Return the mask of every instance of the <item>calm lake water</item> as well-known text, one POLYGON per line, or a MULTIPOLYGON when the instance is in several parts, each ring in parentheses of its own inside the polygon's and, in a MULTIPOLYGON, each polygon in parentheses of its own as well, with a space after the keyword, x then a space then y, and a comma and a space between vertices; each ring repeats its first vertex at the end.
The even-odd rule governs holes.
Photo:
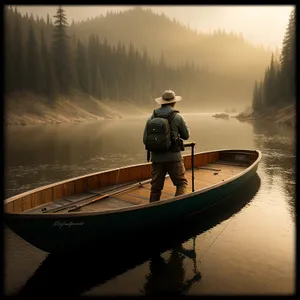
MULTIPOLYGON (((295 154, 295 131, 286 127, 264 122, 246 123, 232 118, 228 120, 216 119, 210 114, 185 114, 185 119, 191 131, 190 141, 196 141, 196 152, 209 150, 231 148, 247 148, 260 150, 263 155, 256 177, 233 197, 231 201, 209 211, 169 233, 167 239, 158 235, 126 244, 106 244, 94 254, 70 255, 58 257, 46 253, 30 245, 5 227, 5 249, 4 286, 6 295, 16 294, 29 296, 50 294, 56 295, 113 296, 154 294, 163 290, 189 295, 268 295, 291 294, 295 292, 296 255, 295 192, 296 161, 295 154)), ((142 137, 146 116, 92 123, 29 126, 5 128, 5 196, 9 197, 33 188, 76 176, 127 165, 146 162, 146 155, 142 141, 142 137)))

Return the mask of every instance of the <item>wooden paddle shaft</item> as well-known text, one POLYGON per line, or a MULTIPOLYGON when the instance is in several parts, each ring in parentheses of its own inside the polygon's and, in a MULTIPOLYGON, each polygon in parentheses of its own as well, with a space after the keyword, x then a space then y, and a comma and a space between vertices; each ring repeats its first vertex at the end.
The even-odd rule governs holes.
POLYGON ((125 188, 109 194, 106 194, 98 198, 92 200, 86 203, 79 205, 75 206, 75 207, 68 210, 68 212, 71 212, 80 209, 80 208, 98 201, 115 195, 120 193, 124 192, 133 188, 140 187, 146 184, 151 182, 152 179, 148 179, 143 181, 129 186, 125 188))
POLYGON ((68 212, 70 212, 80 209, 80 208, 93 203, 98 201, 109 197, 110 195, 108 194, 106 194, 98 198, 92 200, 86 203, 79 205, 75 206, 75 207, 68 210, 68 212))
MULTIPOLYGON (((137 187, 141 187, 146 184, 151 182, 152 180, 152 178, 145 180, 129 186, 125 188, 109 194, 106 194, 98 198, 92 200, 88 202, 81 205, 77 205, 77 206, 68 210, 68 212, 77 210, 78 209, 82 207, 90 204, 103 199, 110 197, 115 195, 126 191, 137 187)), ((169 177, 168 173, 166 176, 167 177, 169 177)))
MULTIPOLYGON (((91 198, 93 198, 93 199, 86 203, 84 203, 84 205, 93 203, 100 200, 104 199, 108 197, 135 187, 138 187, 148 183, 151 182, 151 179, 150 179, 130 185, 125 188, 121 190, 119 190, 110 194, 101 195, 102 196, 98 197, 99 195, 93 195, 85 199, 80 200, 79 202, 87 200, 91 198)), ((66 205, 61 206, 63 207, 56 208, 46 211, 43 212, 46 213, 50 213, 48 212, 54 213, 68 208, 72 208, 69 211, 73 210, 73 208, 78 208, 83 206, 79 205, 75 206, 74 204, 68 204, 66 205)), ((105 191, 107 192, 112 190, 116 188, 113 188, 111 189, 105 191)))

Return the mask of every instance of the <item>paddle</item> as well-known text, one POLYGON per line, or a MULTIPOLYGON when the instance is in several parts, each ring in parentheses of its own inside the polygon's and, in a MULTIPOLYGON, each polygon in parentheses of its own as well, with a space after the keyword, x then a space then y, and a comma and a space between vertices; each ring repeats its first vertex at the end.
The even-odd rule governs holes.
MULTIPOLYGON (((146 184, 151 182, 152 178, 151 178, 135 184, 129 186, 125 188, 109 194, 106 194, 98 198, 92 200, 86 203, 80 204, 82 205, 77 205, 73 208, 69 209, 68 212, 71 212, 79 209, 87 205, 94 203, 98 201, 115 195, 119 193, 121 193, 136 187, 141 187, 146 184)), ((166 176, 167 177, 169 177, 168 173, 166 176)))
MULTIPOLYGON (((100 195, 102 196, 98 197, 97 197, 98 195, 97 194, 89 197, 87 199, 83 199, 78 201, 79 202, 86 200, 90 198, 94 198, 95 199, 93 199, 85 204, 85 205, 90 204, 95 202, 106 198, 110 196, 133 188, 139 186, 141 186, 149 182, 151 182, 151 179, 149 179, 144 181, 128 186, 127 188, 120 190, 117 191, 111 194, 100 195)), ((43 211, 43 213, 55 213, 57 212, 65 209, 74 207, 74 204, 67 204, 60 207, 47 210, 43 211)), ((105 191, 107 192, 112 190, 116 188, 113 188, 111 189, 105 191)), ((76 207, 79 206, 78 204, 76 207)))
POLYGON ((146 184, 151 182, 152 179, 147 179, 147 180, 131 185, 125 188, 109 194, 106 194, 98 198, 92 200, 86 203, 80 204, 82 205, 77 205, 73 208, 69 209, 68 212, 71 212, 79 209, 87 205, 94 203, 98 201, 115 195, 119 193, 121 193, 136 187, 141 187, 146 184))
POLYGON ((68 210, 68 212, 70 212, 80 209, 80 208, 93 203, 98 201, 109 197, 110 196, 111 196, 111 194, 109 195, 110 194, 106 194, 98 198, 92 200, 86 203, 80 205, 76 205, 76 206, 68 210))
MULTIPOLYGON (((77 200, 76 203, 80 202, 85 201, 92 198, 94 199, 96 196, 100 196, 100 197, 104 196, 103 193, 104 192, 106 193, 114 190, 121 187, 128 186, 128 183, 124 183, 126 184, 119 185, 119 186, 107 189, 101 193, 96 193, 86 190, 88 192, 94 194, 83 199, 77 200)), ((74 203, 70 203, 61 206, 57 208, 49 209, 50 210, 45 209, 41 212, 45 213, 49 213, 51 212, 54 213, 63 210, 67 208, 74 207, 74 203)), ((136 184, 138 184, 137 182, 136 184)), ((99 199, 100 201, 100 198, 99 199)))

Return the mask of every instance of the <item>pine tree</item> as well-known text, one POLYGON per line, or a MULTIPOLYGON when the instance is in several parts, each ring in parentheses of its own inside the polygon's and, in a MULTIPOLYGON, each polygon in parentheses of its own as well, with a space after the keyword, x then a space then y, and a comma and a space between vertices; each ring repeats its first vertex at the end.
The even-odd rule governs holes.
POLYGON ((274 60, 274 69, 275 77, 274 84, 275 88, 274 89, 275 99, 276 103, 275 106, 280 107, 281 105, 282 100, 281 95, 281 84, 280 69, 280 65, 279 60, 274 60))
POLYGON ((114 88, 114 81, 115 75, 113 70, 115 65, 114 62, 112 49, 109 44, 108 46, 107 40, 105 40, 103 46, 103 54, 105 62, 104 69, 103 67, 100 71, 104 82, 106 93, 106 98, 112 100, 113 100, 114 88))
POLYGON ((43 30, 41 33, 41 58, 43 69, 42 69, 44 73, 43 77, 45 78, 44 93, 47 97, 48 101, 50 104, 54 104, 59 92, 58 89, 58 85, 56 80, 55 75, 53 64, 53 60, 50 52, 48 51, 47 46, 44 35, 44 34, 43 30))
POLYGON ((27 67, 27 71, 30 76, 27 76, 26 88, 31 91, 39 94, 40 93, 42 92, 42 79, 41 64, 40 55, 36 38, 34 33, 32 24, 30 24, 27 43, 26 45, 27 47, 27 52, 26 59, 27 67))
POLYGON ((42 29, 41 34, 41 40, 40 45, 41 51, 40 49, 41 59, 41 68, 42 86, 42 93, 46 95, 47 95, 47 84, 48 84, 46 80, 47 76, 47 70, 48 58, 49 60, 47 46, 45 39, 44 32, 42 29))
POLYGON ((12 53, 12 70, 14 70, 14 90, 19 91, 24 89, 25 87, 25 72, 24 59, 23 42, 21 29, 21 25, 20 23, 21 17, 17 12, 17 10, 15 10, 15 25, 13 33, 12 44, 13 44, 12 53))
POLYGON ((48 58, 46 68, 46 78, 47 86, 46 84, 47 89, 46 94, 47 92, 47 98, 50 104, 54 104, 56 99, 59 94, 59 89, 57 81, 55 75, 54 65, 53 64, 54 60, 51 54, 52 53, 48 53, 48 58))
POLYGON ((264 85, 262 80, 261 80, 258 86, 258 101, 259 107, 258 111, 260 111, 260 112, 265 110, 265 101, 264 103, 265 98, 264 85))
POLYGON ((52 23, 50 19, 49 13, 47 13, 47 25, 53 24, 52 23))
POLYGON ((295 9, 293 9, 291 13, 289 24, 288 28, 289 28, 290 41, 289 50, 288 66, 289 82, 288 80, 289 86, 288 88, 289 92, 289 97, 288 97, 290 104, 294 99, 295 101, 295 92, 296 94, 295 87, 295 82, 296 78, 295 78, 296 52, 296 42, 295 29, 296 25, 295 14, 295 9))
POLYGON ((71 81, 71 86, 75 89, 79 89, 79 81, 77 71, 77 40, 78 40, 75 35, 76 34, 73 34, 70 44, 70 68, 72 83, 71 81))
POLYGON ((280 61, 280 68, 281 90, 281 96, 285 103, 290 103, 295 97, 295 53, 295 10, 293 9, 290 15, 289 21, 284 38, 283 43, 280 61))
POLYGON ((88 61, 90 62, 89 67, 90 88, 90 90, 91 94, 95 95, 96 91, 96 80, 97 64, 97 60, 96 58, 97 54, 95 50, 96 44, 96 39, 94 35, 91 35, 89 38, 88 51, 88 61))
POLYGON ((255 82, 252 98, 252 107, 253 111, 258 111, 258 85, 256 80, 255 82))
POLYGON ((269 80, 269 84, 270 88, 269 95, 268 103, 271 107, 275 107, 277 104, 278 99, 277 98, 277 82, 275 65, 274 56, 272 52, 270 67, 269 80))
POLYGON ((76 64, 76 65, 78 80, 80 89, 84 92, 90 94, 91 91, 90 84, 89 67, 88 60, 85 47, 82 44, 78 39, 77 45, 76 64))
POLYGON ((66 15, 64 10, 60 6, 57 10, 57 14, 54 17, 55 21, 54 22, 53 35, 52 48, 52 52, 54 64, 55 75, 58 83, 59 91, 64 94, 70 92, 72 81, 71 67, 70 48, 70 43, 69 38, 67 34, 67 29, 68 25, 66 15))
POLYGON ((95 80, 95 89, 94 94, 97 98, 101 99, 105 99, 107 96, 107 95, 103 79, 103 77, 100 70, 99 66, 96 67, 95 80))
POLYGON ((265 74, 264 83, 265 103, 266 107, 275 107, 277 104, 278 99, 277 92, 277 79, 275 67, 274 56, 272 52, 270 66, 266 69, 265 74))
POLYGON ((5 6, 4 7, 4 13, 5 23, 6 25, 4 29, 5 30, 4 39, 4 43, 5 49, 4 56, 5 62, 4 60, 5 66, 5 93, 7 94, 11 93, 14 89, 13 62, 12 51, 13 53, 13 43, 11 26, 10 26, 12 18, 12 13, 11 9, 5 6))

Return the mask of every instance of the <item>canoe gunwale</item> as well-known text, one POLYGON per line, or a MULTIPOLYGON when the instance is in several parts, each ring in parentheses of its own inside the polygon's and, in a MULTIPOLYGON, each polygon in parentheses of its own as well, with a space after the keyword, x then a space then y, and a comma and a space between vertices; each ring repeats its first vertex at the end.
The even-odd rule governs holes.
MULTIPOLYGON (((244 175, 249 172, 253 169, 257 167, 261 159, 262 155, 260 151, 255 149, 220 149, 222 150, 206 151, 200 152, 193 154, 196 155, 208 153, 225 152, 242 152, 249 154, 252 152, 256 152, 257 156, 256 160, 244 170, 237 174, 223 181, 195 191, 190 193, 174 197, 171 197, 162 201, 155 202, 129 206, 124 208, 116 208, 102 211, 86 212, 55 213, 54 214, 48 213, 38 214, 34 213, 14 212, 3 212, 10 217, 18 217, 22 216, 22 218, 44 218, 59 219, 63 218, 65 219, 69 218, 113 214, 121 213, 134 210, 138 210, 160 205, 166 205, 172 202, 190 198, 207 192, 213 189, 220 187, 229 183, 244 175)), ((96 175, 101 174, 112 171, 117 171, 121 169, 125 169, 130 167, 141 166, 152 164, 151 161, 147 163, 143 163, 112 169, 106 170, 99 172, 92 173, 58 182, 45 186, 37 188, 9 198, 4 201, 4 205, 15 200, 25 196, 44 189, 53 187, 57 185, 67 183, 79 179, 87 178, 96 175)), ((187 154, 183 157, 190 157, 192 154, 187 154)))
POLYGON ((76 177, 72 177, 72 178, 57 182, 47 185, 35 188, 20 194, 15 195, 4 200, 4 204, 6 204, 18 199, 43 190, 45 189, 52 188, 59 185, 69 183, 74 181, 77 180, 91 177, 105 173, 109 171, 116 171, 130 167, 140 166, 145 165, 152 164, 150 163, 142 163, 140 164, 132 165, 116 168, 88 174, 76 177))

